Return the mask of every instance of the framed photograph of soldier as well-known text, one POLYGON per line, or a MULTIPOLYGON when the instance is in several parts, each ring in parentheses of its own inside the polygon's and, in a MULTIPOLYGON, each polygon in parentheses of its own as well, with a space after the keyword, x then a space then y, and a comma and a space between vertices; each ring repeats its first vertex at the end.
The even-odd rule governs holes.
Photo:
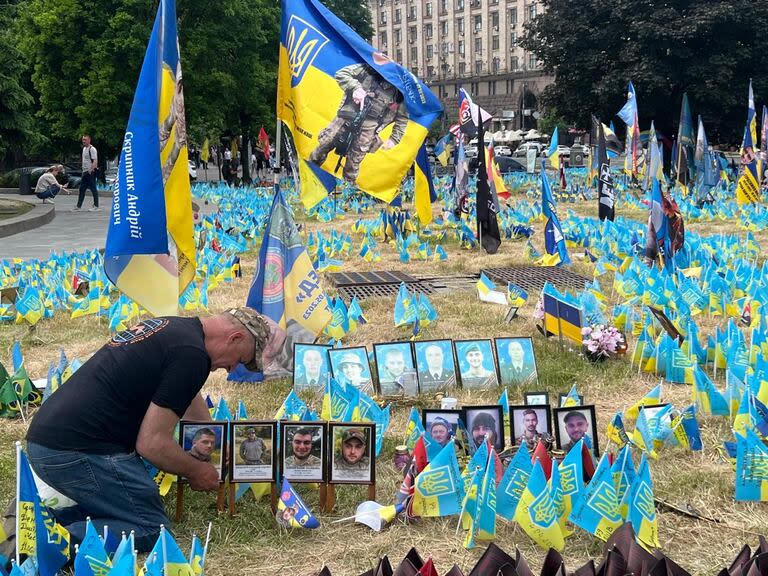
POLYGON ((463 415, 462 410, 456 409, 422 409, 422 423, 427 434, 436 442, 441 446, 445 446, 449 442, 451 438, 455 438, 457 433, 459 420, 463 415))
POLYGON ((456 363, 451 340, 446 339, 442 340, 428 340, 413 343, 418 377, 419 389, 421 393, 431 393, 453 387, 457 385, 456 363))
POLYGON ((328 479, 329 483, 344 484, 375 484, 375 423, 329 423, 329 438, 331 454, 328 479))
POLYGON ((326 456, 327 422, 303 422, 281 421, 279 425, 281 442, 280 451, 280 458, 282 475, 291 482, 297 483, 306 482, 326 482, 326 456))
POLYGON ((328 351, 331 367, 333 377, 341 383, 349 384, 369 394, 373 394, 373 384, 370 367, 368 360, 367 351, 364 346, 355 347, 330 349, 328 351))
POLYGON ((486 435, 489 438, 491 443, 498 453, 503 451, 505 443, 503 412, 501 406, 497 405, 489 406, 468 406, 464 408, 464 418, 470 438, 469 441, 474 443, 475 447, 481 446, 486 435))
MULTIPOLYGON (((568 393, 559 393, 558 400, 558 406, 562 408, 564 403, 568 397, 568 393)), ((583 406, 584 404, 584 396, 582 395, 578 395, 578 398, 579 406, 583 406)))
POLYGON ((528 392, 524 393, 524 405, 550 405, 549 396, 548 392, 538 391, 533 392, 528 392))
POLYGON ((324 345, 301 343, 294 343, 294 358, 293 387, 296 392, 308 390, 315 392, 320 392, 324 390, 331 373, 328 351, 332 346, 324 345))
POLYGON ((230 425, 229 461, 231 482, 277 482, 277 421, 232 421, 230 425))
POLYGON ((223 466, 226 443, 226 433, 229 422, 201 422, 181 421, 179 427, 179 443, 184 451, 198 460, 212 464, 219 473, 220 481, 224 480, 226 472, 223 466))
POLYGON ((531 337, 504 337, 494 339, 494 344, 499 370, 499 383, 504 386, 531 386, 538 383, 536 360, 531 337))
POLYGON ((555 408, 553 412, 554 417, 557 448, 567 452, 583 437, 595 456, 599 456, 596 415, 594 405, 574 407, 555 408))
POLYGON ((378 385, 378 392, 382 395, 396 395, 417 396, 419 391, 417 375, 410 342, 394 342, 392 343, 380 343, 374 344, 374 354, 376 366, 378 385))
POLYGON ((525 444, 529 451, 533 451, 538 443, 540 439, 551 437, 551 409, 549 405, 515 405, 509 407, 510 411, 511 435, 513 444, 518 446, 525 444))
POLYGON ((468 389, 490 389, 498 386, 497 373, 491 340, 486 338, 478 340, 466 340, 454 341, 454 346, 458 362, 462 387, 468 389))

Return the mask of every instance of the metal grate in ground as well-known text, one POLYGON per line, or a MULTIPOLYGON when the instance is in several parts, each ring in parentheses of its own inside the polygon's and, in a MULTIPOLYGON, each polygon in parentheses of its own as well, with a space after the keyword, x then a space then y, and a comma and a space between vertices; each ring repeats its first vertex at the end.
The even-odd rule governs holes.
POLYGON ((517 267, 491 268, 482 270, 489 278, 497 284, 505 286, 510 281, 526 290, 530 295, 541 290, 544 286, 545 282, 549 282, 559 289, 566 289, 572 291, 582 291, 586 282, 590 281, 589 279, 563 268, 557 267, 525 266, 515 266, 517 267))
POLYGON ((371 272, 339 272, 328 274, 334 285, 338 287, 353 285, 386 284, 394 284, 398 287, 401 282, 408 284, 418 282, 418 279, 401 272, 395 271, 375 271, 371 272))
MULTIPOLYGON (((338 291, 340 295, 344 300, 349 301, 354 297, 361 301, 368 298, 379 297, 394 297, 398 292, 399 288, 399 284, 350 284, 338 287, 338 291)), ((411 293, 416 292, 428 295, 435 292, 432 286, 427 282, 414 281, 406 284, 411 293)))

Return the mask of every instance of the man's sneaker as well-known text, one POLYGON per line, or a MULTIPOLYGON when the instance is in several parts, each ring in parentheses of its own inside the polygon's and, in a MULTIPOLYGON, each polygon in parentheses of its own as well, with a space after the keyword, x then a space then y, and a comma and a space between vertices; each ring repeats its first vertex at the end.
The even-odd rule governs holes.
POLYGON ((87 210, 90 212, 96 212, 100 211, 100 208, 98 206, 94 206, 90 208, 87 210))
POLYGON ((78 212, 82 211, 82 208, 77 206, 76 206, 70 210, 73 212, 78 212))

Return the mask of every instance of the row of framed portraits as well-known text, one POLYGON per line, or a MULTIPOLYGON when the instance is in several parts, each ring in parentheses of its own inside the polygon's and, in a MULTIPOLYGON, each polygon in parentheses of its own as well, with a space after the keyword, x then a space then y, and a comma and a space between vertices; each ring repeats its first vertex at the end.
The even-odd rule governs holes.
POLYGON ((457 340, 443 339, 411 342, 374 343, 375 375, 370 366, 366 346, 336 348, 326 345, 295 343, 294 348, 294 362, 293 385, 296 391, 322 392, 330 376, 346 384, 350 384, 370 394, 375 392, 386 396, 403 395, 414 396, 420 393, 433 393, 457 386, 469 389, 488 389, 500 386, 529 386, 538 383, 536 360, 531 337, 501 337, 492 339, 457 340))
POLYGON ((599 456, 595 406, 577 406, 553 409, 547 404, 526 404, 524 405, 510 405, 510 428, 505 429, 502 407, 498 405, 478 406, 467 406, 461 409, 422 409, 422 422, 431 439, 442 446, 446 445, 457 432, 460 419, 465 424, 470 437, 468 441, 476 447, 481 446, 486 436, 499 453, 508 445, 525 445, 530 451, 535 448, 539 440, 554 437, 557 449, 567 451, 583 437, 595 456, 599 456))
POLYGON ((210 462, 219 472, 222 483, 227 478, 233 483, 274 482, 283 477, 294 483, 311 482, 345 484, 375 484, 375 423, 276 421, 254 421, 212 421, 206 422, 180 421, 179 442, 183 450, 199 460, 210 462))

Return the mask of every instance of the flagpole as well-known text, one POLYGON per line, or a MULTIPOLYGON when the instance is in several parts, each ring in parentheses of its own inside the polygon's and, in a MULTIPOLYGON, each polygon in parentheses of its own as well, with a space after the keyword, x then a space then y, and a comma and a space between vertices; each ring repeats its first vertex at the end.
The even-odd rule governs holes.
POLYGON ((280 175, 281 171, 281 145, 282 141, 281 126, 281 120, 278 118, 276 121, 276 131, 275 154, 275 168, 273 169, 274 175, 274 185, 277 187, 279 184, 280 175))
POLYGON ((203 548, 202 569, 202 574, 204 574, 204 568, 207 551, 209 543, 212 526, 212 522, 209 522, 206 537, 205 543, 203 548))
POLYGON ((16 507, 15 532, 17 537, 16 548, 16 564, 20 565, 20 548, 18 539, 20 534, 20 506, 21 464, 21 441, 15 441, 16 451, 16 507))

